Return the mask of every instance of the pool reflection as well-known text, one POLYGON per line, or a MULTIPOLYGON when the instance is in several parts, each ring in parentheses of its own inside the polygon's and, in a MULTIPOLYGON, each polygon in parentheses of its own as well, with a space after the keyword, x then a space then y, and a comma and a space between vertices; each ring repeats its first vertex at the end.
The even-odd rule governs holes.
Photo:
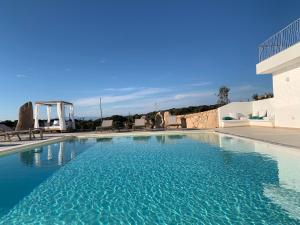
POLYGON ((32 166, 37 167, 52 167, 61 166, 74 159, 82 150, 78 150, 76 147, 76 143, 71 141, 69 142, 61 142, 45 146, 22 152, 19 153, 20 157, 20 160, 23 164, 24 165, 32 167, 32 166))
POLYGON ((170 135, 159 135, 155 136, 157 142, 161 144, 174 144, 179 143, 177 142, 185 137, 185 135, 177 135, 172 134, 170 135))
POLYGON ((24 151, 1 156, 0 159, 0 168, 1 166, 0 175, 0 218, 9 211, 9 209, 19 202, 19 200, 28 195, 36 187, 64 165, 74 159, 80 154, 96 143, 94 140, 75 140, 71 139, 65 141, 39 147, 24 151))
POLYGON ((300 220, 300 178, 299 174, 300 168, 300 150, 263 142, 255 141, 243 138, 239 138, 227 135, 212 133, 208 133, 204 134, 187 134, 186 136, 191 139, 214 146, 220 149, 220 153, 225 164, 233 164, 234 153, 241 154, 241 153, 258 155, 265 158, 266 161, 273 162, 274 168, 276 171, 276 182, 267 182, 263 184, 263 195, 267 198, 274 204, 280 207, 288 213, 290 217, 300 220))
POLYGON ((280 207, 288 213, 290 217, 295 219, 300 220, 300 178, 299 174, 300 168, 300 150, 258 141, 254 141, 246 139, 242 139, 224 135, 219 135, 220 148, 226 151, 249 154, 253 153, 262 155, 267 160, 271 160, 275 162, 277 166, 277 175, 278 183, 265 183, 263 189, 264 196, 271 200, 271 202, 280 207))

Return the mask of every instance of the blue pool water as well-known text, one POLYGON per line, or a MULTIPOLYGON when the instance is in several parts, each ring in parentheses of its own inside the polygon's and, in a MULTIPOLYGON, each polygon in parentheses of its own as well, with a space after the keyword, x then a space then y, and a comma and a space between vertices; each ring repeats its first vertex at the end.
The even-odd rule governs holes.
POLYGON ((0 224, 273 224, 300 224, 300 182, 299 173, 300 152, 280 146, 229 137, 211 133, 196 134, 138 137, 121 137, 101 139, 71 140, 0 157, 0 224))

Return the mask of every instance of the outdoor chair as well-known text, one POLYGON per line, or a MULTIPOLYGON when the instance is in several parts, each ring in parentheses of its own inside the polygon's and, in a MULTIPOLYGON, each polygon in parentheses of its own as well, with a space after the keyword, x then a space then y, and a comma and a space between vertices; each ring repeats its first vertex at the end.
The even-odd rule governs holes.
POLYGON ((103 120, 101 126, 96 127, 96 131, 100 131, 102 132, 104 130, 113 130, 113 120, 103 120))
POLYGON ((29 136, 29 140, 32 140, 32 138, 35 138, 35 133, 39 133, 40 134, 40 138, 43 139, 43 129, 37 129, 31 128, 28 130, 17 130, 15 131, 9 127, 5 126, 7 125, 0 124, 0 136, 3 136, 5 141, 6 140, 11 141, 11 139, 13 136, 17 136, 18 140, 21 141, 22 141, 21 134, 28 134, 29 136))

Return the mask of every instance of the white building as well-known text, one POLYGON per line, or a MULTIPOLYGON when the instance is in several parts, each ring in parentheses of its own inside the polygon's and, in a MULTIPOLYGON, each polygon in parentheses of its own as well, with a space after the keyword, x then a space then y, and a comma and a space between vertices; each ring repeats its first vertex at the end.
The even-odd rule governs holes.
POLYGON ((274 103, 273 105, 275 112, 275 127, 291 127, 300 128, 300 41, 300 18, 279 32, 263 43, 260 47, 260 61, 256 66, 257 74, 271 74, 273 82, 274 103))
POLYGON ((268 74, 272 76, 274 98, 258 101, 239 103, 235 102, 219 108, 219 123, 220 127, 239 126, 247 125, 281 127, 296 128, 300 128, 300 18, 295 21, 268 39, 259 46, 259 62, 256 66, 257 75, 268 74), (248 119, 249 114, 261 117, 264 119, 248 119), (236 120, 223 120, 225 116, 231 116, 236 120))

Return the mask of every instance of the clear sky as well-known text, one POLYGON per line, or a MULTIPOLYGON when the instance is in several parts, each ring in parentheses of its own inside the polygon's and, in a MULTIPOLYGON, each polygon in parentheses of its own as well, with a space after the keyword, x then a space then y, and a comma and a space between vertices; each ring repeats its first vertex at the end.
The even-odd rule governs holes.
POLYGON ((246 100, 256 93, 262 93, 272 90, 271 76, 255 76, 255 66, 258 61, 258 44, 300 16, 300 1, 252 0, 217 0, 182 0, 118 1, 110 0, 104 1, 25 0, 1 0, 0 8, 0 120, 17 118, 18 107, 26 101, 49 100, 67 100, 75 103, 77 116, 99 116, 99 95, 103 98, 104 115, 138 113, 174 107, 215 103, 217 90, 221 84, 231 87, 231 100, 246 100))

